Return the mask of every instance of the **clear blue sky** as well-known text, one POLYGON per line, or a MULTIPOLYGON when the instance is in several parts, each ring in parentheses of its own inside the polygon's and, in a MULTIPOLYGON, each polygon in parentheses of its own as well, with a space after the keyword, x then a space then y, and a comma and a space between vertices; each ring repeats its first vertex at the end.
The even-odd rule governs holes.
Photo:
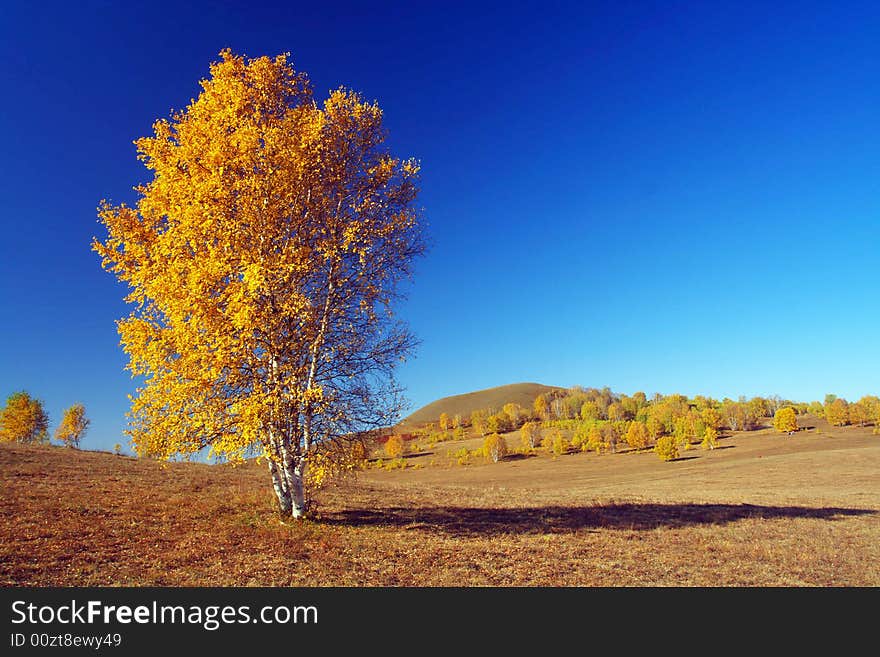
POLYGON ((98 200, 133 201, 131 187, 146 177, 132 144, 158 118, 187 104, 222 47, 252 56, 289 51, 296 66, 309 74, 319 95, 341 84, 355 89, 383 106, 395 153, 420 158, 432 250, 419 264, 408 302, 399 308, 423 343, 399 373, 415 408, 438 397, 516 381, 717 396, 776 394, 799 400, 821 399, 827 391, 850 398, 880 391, 880 4, 773 2, 454 4, 307 3, 5 3, 0 4, 0 130, 4 142, 0 160, 0 396, 22 388, 45 400, 54 428, 64 407, 82 400, 94 421, 86 448, 108 448, 122 439, 131 382, 113 321, 126 314, 123 291, 89 247, 92 236, 104 236, 94 214, 98 200))

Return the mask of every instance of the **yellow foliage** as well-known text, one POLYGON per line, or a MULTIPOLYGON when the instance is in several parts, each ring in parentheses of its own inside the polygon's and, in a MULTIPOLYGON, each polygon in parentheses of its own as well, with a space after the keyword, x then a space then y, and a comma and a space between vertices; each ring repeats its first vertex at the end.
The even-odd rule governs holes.
POLYGON ((654 450, 662 460, 667 461, 673 460, 679 457, 677 442, 678 442, 675 436, 668 435, 659 437, 655 445, 654 450))
POLYGON ((704 449, 715 449, 717 446, 717 436, 718 432, 714 427, 707 426, 702 440, 701 445, 704 449))
POLYGON ((646 428, 651 439, 655 441, 665 432, 665 427, 662 421, 653 415, 650 415, 646 422, 646 428))
POLYGON ((165 459, 211 449, 212 454, 235 461, 257 449, 268 459, 282 510, 293 494, 305 468, 319 481, 327 459, 339 458, 339 452, 326 446, 368 426, 381 426, 397 411, 383 384, 374 385, 372 375, 383 376, 412 349, 413 337, 391 317, 388 304, 411 271, 411 259, 424 251, 416 199, 418 189, 419 163, 394 157, 387 151, 380 107, 343 88, 332 92, 322 104, 314 100, 308 77, 292 68, 285 55, 249 59, 225 50, 201 83, 202 91, 186 108, 154 123, 152 135, 136 140, 138 155, 153 177, 139 188, 135 206, 101 202, 98 213, 109 235, 92 243, 106 269, 128 284, 133 313, 117 323, 131 373, 145 380, 131 403, 129 434, 138 453, 165 459))
POLYGON ((798 428, 795 409, 791 407, 785 407, 777 410, 774 416, 773 423, 774 428, 778 431, 786 433, 793 431, 797 431, 798 428))
POLYGON ((520 428, 521 444, 524 449, 531 450, 538 447, 541 443, 542 437, 542 430, 539 424, 532 422, 527 422, 520 428))
POLYGON ((62 421, 55 431, 55 438, 70 447, 78 447, 79 443, 87 430, 91 421, 85 416, 85 408, 83 404, 77 403, 64 411, 62 421))
POLYGON ((541 445, 546 451, 550 452, 555 456, 559 456, 567 454, 570 448, 570 444, 561 431, 557 428, 543 437, 541 445))
POLYGON ((641 422, 635 421, 630 423, 625 438, 628 444, 634 449, 642 449, 648 446, 649 442, 649 437, 648 430, 645 424, 641 422))
POLYGON ((842 426, 848 424, 849 420, 849 405, 845 399, 837 398, 825 407, 825 419, 831 424, 837 426, 842 426))
POLYGON ((707 428, 711 428, 717 430, 721 425, 722 421, 722 417, 720 412, 714 408, 711 407, 703 409, 701 416, 703 422, 707 428))
POLYGON ((405 443, 403 437, 400 435, 393 435, 388 438, 384 445, 384 452, 388 457, 393 459, 402 457, 405 452, 405 443))
POLYGON ((581 443, 581 450, 585 452, 588 451, 594 451, 598 454, 600 454, 609 447, 608 443, 604 441, 602 431, 598 425, 592 425, 587 432, 585 440, 581 443))
POLYGON ((48 427, 49 419, 41 401, 32 397, 25 391, 13 393, 7 400, 7 404, 0 410, 0 441, 7 442, 37 443, 48 442, 48 427))
POLYGON ((483 451, 488 459, 495 463, 499 462, 507 455, 508 451, 507 445, 505 440, 499 433, 494 433, 487 436, 484 440, 483 447, 483 451))

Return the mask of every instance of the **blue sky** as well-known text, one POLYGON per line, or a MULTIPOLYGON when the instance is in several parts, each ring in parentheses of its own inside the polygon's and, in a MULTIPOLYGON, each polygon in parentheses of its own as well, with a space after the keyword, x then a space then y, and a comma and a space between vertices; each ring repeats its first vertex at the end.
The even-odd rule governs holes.
POLYGON ((422 341, 416 356, 399 371, 415 408, 438 397, 516 381, 732 397, 776 394, 799 400, 821 399, 827 391, 850 398, 880 393, 880 239, 880 6, 876 3, 641 3, 335 3, 302 10, 297 3, 4 3, 0 7, 0 132, 4 139, 0 168, 0 397, 22 388, 45 400, 54 428, 65 406, 83 401, 94 423, 83 447, 105 449, 121 441, 132 385, 113 322, 126 314, 122 286, 101 269, 90 238, 103 235, 94 211, 99 200, 133 201, 132 186, 147 178, 131 144, 158 118, 187 104, 222 47, 252 56, 290 52, 295 66, 308 73, 319 96, 343 84, 382 105, 394 153, 422 159, 424 207, 432 243, 399 310, 422 341))

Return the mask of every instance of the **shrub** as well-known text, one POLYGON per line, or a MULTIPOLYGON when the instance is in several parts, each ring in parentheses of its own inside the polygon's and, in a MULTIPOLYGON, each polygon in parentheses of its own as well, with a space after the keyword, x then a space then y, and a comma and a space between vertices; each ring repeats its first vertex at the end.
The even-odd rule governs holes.
POLYGON ((712 427, 706 427, 701 445, 705 449, 715 449, 717 445, 717 430, 712 427))
POLYGON ((654 450, 663 461, 670 461, 679 457, 677 442, 677 439, 673 436, 662 436, 657 441, 655 445, 654 450))
POLYGON ((453 457, 456 458, 459 465, 468 465, 471 454, 466 447, 462 447, 453 454, 453 457))
POLYGON ((791 407, 785 407, 777 410, 774 416, 773 425, 777 431, 786 433, 797 430, 798 428, 795 410, 791 407))
POLYGON ((495 463, 501 461, 508 453, 507 445, 505 440, 499 433, 494 433, 489 435, 484 439, 483 450, 488 459, 495 463))
POLYGON ((387 456, 392 459, 401 458, 405 451, 405 444, 402 436, 398 435, 393 435, 388 438, 384 446, 384 451, 387 456))

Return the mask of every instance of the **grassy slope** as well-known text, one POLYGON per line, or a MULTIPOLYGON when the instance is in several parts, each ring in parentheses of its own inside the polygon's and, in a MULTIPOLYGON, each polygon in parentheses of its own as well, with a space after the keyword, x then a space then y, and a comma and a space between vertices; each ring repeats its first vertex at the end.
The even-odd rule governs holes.
POLYGON ((419 426, 429 422, 437 422, 441 413, 447 413, 451 419, 457 413, 467 418, 475 410, 490 408, 500 410, 504 404, 512 402, 531 409, 535 399, 538 395, 558 388, 535 383, 515 383, 473 392, 441 398, 419 409, 406 418, 400 425, 410 427, 419 426))
POLYGON ((867 429, 835 429, 820 424, 789 439, 767 431, 723 437, 717 451, 690 450, 686 460, 664 464, 651 453, 575 454, 554 459, 544 455, 497 464, 462 467, 429 466, 403 471, 371 471, 322 495, 318 521, 282 526, 273 514, 266 472, 255 464, 235 468, 200 464, 162 464, 106 454, 47 447, 0 445, 0 585, 629 585, 880 585, 880 439, 867 429))

